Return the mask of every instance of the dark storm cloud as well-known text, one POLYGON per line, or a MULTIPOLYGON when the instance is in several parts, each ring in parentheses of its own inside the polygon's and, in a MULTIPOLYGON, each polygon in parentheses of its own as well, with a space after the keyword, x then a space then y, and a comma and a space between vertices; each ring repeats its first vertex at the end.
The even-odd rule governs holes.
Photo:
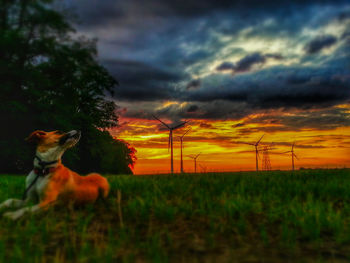
POLYGON ((107 23, 112 20, 123 21, 129 22, 130 17, 154 18, 155 17, 176 16, 185 18, 198 16, 225 10, 230 9, 250 14, 259 10, 265 11, 271 8, 271 12, 276 12, 276 9, 281 8, 286 14, 290 8, 301 8, 305 6, 316 4, 344 4, 347 0, 315 0, 305 1, 301 0, 289 1, 267 0, 269 1, 251 0, 242 1, 240 0, 205 0, 201 1, 195 0, 174 0, 170 1, 158 0, 150 0, 142 2, 135 0, 124 1, 118 0, 112 0, 96 1, 98 0, 79 1, 65 0, 69 5, 75 7, 85 27, 86 26, 94 26, 107 23))
POLYGON ((199 79, 195 79, 191 81, 187 84, 186 88, 187 90, 196 89, 200 88, 200 81, 199 79))
POLYGON ((320 52, 322 49, 331 47, 332 46, 337 42, 337 38, 331 35, 323 35, 325 36, 320 36, 314 39, 308 43, 307 44, 304 48, 305 51, 309 54, 314 54, 320 52))
POLYGON ((178 93, 174 87, 174 83, 180 80, 183 76, 183 75, 159 69, 143 63, 133 61, 111 60, 101 61, 113 75, 116 76, 120 84, 116 89, 116 98, 129 101, 152 101, 166 99, 170 99, 176 96, 178 93))
POLYGON ((266 119, 266 122, 259 118, 258 123, 279 125, 283 128, 262 128, 269 132, 285 130, 298 130, 305 127, 316 127, 320 129, 326 129, 347 126, 350 119, 347 112, 337 109, 333 112, 328 108, 338 104, 350 103, 350 72, 343 66, 345 62, 340 59, 332 61, 320 68, 308 67, 275 67, 248 74, 235 76, 227 75, 213 75, 202 79, 202 89, 185 91, 177 91, 177 100, 191 103, 189 107, 183 107, 181 103, 170 105, 155 112, 161 116, 176 120, 189 118, 194 119, 225 119, 238 120, 261 111, 281 109, 287 112, 294 109, 310 111, 310 114, 291 117, 266 119), (319 110, 324 108, 329 110, 323 112, 319 110), (192 105, 196 105, 194 112, 192 105))
POLYGON ((216 70, 219 71, 225 71, 229 70, 233 73, 237 73, 250 71, 255 66, 257 66, 265 64, 267 59, 269 58, 277 60, 279 60, 283 59, 283 56, 279 54, 266 54, 264 55, 258 52, 254 52, 256 53, 249 54, 241 59, 235 63, 228 62, 224 62, 217 67, 216 70))
POLYGON ((84 27, 91 27, 104 24, 108 22, 113 19, 118 20, 122 19, 123 17, 127 16, 127 10, 123 6, 122 1, 114 0, 106 0, 100 1, 94 0, 90 0, 83 3, 74 3, 73 1, 73 6, 76 7, 75 9, 79 16, 78 21, 82 22, 84 27))
POLYGON ((222 71, 233 70, 235 69, 235 64, 234 64, 230 62, 223 62, 223 63, 216 67, 217 72, 218 71, 222 71))
POLYGON ((214 101, 210 102, 197 102, 195 107, 196 111, 188 111, 188 107, 184 107, 180 104, 172 104, 154 111, 152 112, 156 115, 164 118, 168 118, 175 122, 179 121, 181 119, 189 119, 196 120, 209 119, 216 120, 220 119, 222 120, 227 119, 238 120, 254 112, 251 108, 247 107, 245 103, 234 103, 227 101, 214 101))
MULTIPOLYGON (((348 62, 347 57, 331 60, 319 67, 295 67, 277 66, 241 75, 214 74, 201 78, 201 88, 194 90, 180 90, 170 87, 163 90, 162 96, 157 95, 158 91, 152 97, 172 98, 180 103, 172 104, 163 108, 156 106, 146 108, 142 106, 147 112, 151 112, 175 121, 188 118, 193 119, 204 119, 223 120, 227 119, 238 120, 261 111, 281 109, 287 112, 294 109, 307 111, 317 109, 328 108, 338 104, 345 104, 350 102, 350 68, 346 66, 348 62), (190 105, 184 108, 181 102, 186 102, 190 105), (154 112, 155 108, 162 108, 154 112)), ((285 128, 267 128, 266 133, 280 130, 297 130, 303 127, 316 127, 320 129, 324 129, 346 126, 349 119, 347 112, 337 111, 333 113, 329 112, 318 115, 314 113, 305 116, 269 119, 268 122, 263 122, 260 118, 259 123, 272 124, 278 124, 285 128)), ((141 117, 146 116, 135 104, 134 109, 129 109, 128 116, 141 117)))
POLYGON ((198 90, 188 92, 188 100, 207 102, 217 100, 223 100, 235 102, 245 102, 249 107, 254 108, 268 109, 273 108, 286 108, 297 107, 301 108, 326 107, 350 100, 350 71, 344 63, 343 59, 331 61, 319 68, 309 67, 289 67, 277 66, 252 73, 243 75, 238 75, 234 77, 225 75, 212 75, 202 80, 202 88, 198 90))
POLYGON ((188 107, 187 112, 190 113, 195 112, 200 108, 196 105, 190 105, 192 106, 188 107))
POLYGON ((328 109, 301 114, 293 116, 281 116, 280 118, 281 124, 287 127, 293 127, 297 129, 306 128, 316 128, 320 130, 326 130, 339 127, 350 126, 350 119, 348 115, 344 109, 339 109, 328 109))
POLYGON ((261 55, 261 54, 257 52, 255 53, 248 55, 237 62, 234 69, 235 72, 245 72, 251 70, 252 67, 257 64, 264 64, 266 60, 265 56, 261 55))
POLYGON ((306 84, 295 86, 286 86, 287 90, 284 92, 275 90, 275 94, 268 93, 270 94, 265 95, 261 93, 255 102, 253 97, 252 102, 262 108, 293 107, 298 107, 306 109, 309 108, 335 105, 349 98, 349 84, 338 80, 329 79, 320 77, 319 81, 310 79, 306 84))

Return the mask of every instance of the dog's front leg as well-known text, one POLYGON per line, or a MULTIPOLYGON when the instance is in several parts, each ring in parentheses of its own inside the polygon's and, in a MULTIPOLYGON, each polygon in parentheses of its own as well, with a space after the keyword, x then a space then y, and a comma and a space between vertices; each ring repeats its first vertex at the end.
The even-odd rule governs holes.
POLYGON ((0 204, 0 210, 4 208, 19 208, 23 207, 29 203, 31 201, 35 201, 37 198, 34 189, 30 189, 30 190, 27 194, 27 196, 25 200, 17 199, 9 199, 0 204))
POLYGON ((26 204, 26 200, 14 199, 9 199, 0 204, 0 209, 7 208, 18 208, 22 207, 26 204))
POLYGON ((13 212, 8 212, 3 215, 5 217, 9 218, 13 220, 17 220, 18 219, 27 213, 34 213, 39 212, 46 209, 50 206, 54 204, 55 201, 51 201, 49 202, 42 202, 38 204, 33 206, 27 207, 22 208, 13 212))
MULTIPOLYGON (((29 203, 31 201, 37 200, 37 196, 34 188, 36 187, 32 186, 26 194, 26 198, 25 200, 17 199, 9 199, 0 204, 0 210, 4 208, 19 208, 23 207, 29 203)), ((34 181, 36 176, 37 176, 34 172, 32 170, 26 178, 26 189, 34 181)))
POLYGON ((50 192, 39 204, 33 206, 27 207, 22 208, 13 212, 8 212, 3 215, 5 217, 9 218, 13 220, 16 220, 23 216, 24 214, 29 213, 34 213, 39 212, 48 208, 49 207, 54 204, 57 199, 58 193, 54 192, 50 192))
POLYGON ((32 213, 39 212, 39 211, 44 209, 44 207, 40 204, 35 205, 30 207, 25 207, 20 209, 13 212, 8 212, 3 215, 3 216, 13 220, 16 220, 23 216, 25 214, 29 212, 32 213))

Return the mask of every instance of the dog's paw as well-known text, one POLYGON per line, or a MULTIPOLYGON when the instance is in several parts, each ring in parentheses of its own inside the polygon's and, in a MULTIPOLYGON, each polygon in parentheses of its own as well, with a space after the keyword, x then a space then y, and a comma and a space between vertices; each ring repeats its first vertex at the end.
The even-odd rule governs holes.
POLYGON ((23 216, 24 213, 20 210, 19 211, 11 212, 7 212, 3 214, 3 217, 13 220, 17 220, 18 219, 22 216, 23 216))

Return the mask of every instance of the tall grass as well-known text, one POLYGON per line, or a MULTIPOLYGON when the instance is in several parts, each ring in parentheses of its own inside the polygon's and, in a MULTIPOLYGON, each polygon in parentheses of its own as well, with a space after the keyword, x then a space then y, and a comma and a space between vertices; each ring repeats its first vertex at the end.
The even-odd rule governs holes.
MULTIPOLYGON (((257 173, 253 172, 156 176, 107 176, 111 184, 111 194, 106 207, 103 203, 77 208, 56 207, 36 215, 29 215, 15 223, 0 217, 0 262, 139 262, 232 262, 236 260, 278 262, 282 260, 311 262, 315 260, 324 260, 343 261, 350 260, 350 170, 305 170, 292 173, 279 171, 257 173), (123 220, 121 225, 117 199, 117 190, 121 191, 121 209, 123 220)), ((24 187, 24 177, 2 175, 0 179, 0 201, 13 197, 21 197, 24 187)))

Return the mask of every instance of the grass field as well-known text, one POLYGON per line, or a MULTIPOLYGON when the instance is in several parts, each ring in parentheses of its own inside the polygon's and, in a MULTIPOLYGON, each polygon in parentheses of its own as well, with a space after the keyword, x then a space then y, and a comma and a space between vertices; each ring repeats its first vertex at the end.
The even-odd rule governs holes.
MULTIPOLYGON (((0 217, 0 262, 217 262, 350 262, 350 170, 343 170, 307 170, 292 172, 277 171, 256 173, 249 172, 211 174, 196 174, 169 176, 108 176, 112 189, 108 206, 101 202, 92 206, 74 209, 59 207, 13 222, 0 217), (118 203, 118 188, 121 194, 121 201, 118 203)), ((24 176, 1 176, 0 177, 0 201, 13 197, 21 197, 24 187, 24 176)))

